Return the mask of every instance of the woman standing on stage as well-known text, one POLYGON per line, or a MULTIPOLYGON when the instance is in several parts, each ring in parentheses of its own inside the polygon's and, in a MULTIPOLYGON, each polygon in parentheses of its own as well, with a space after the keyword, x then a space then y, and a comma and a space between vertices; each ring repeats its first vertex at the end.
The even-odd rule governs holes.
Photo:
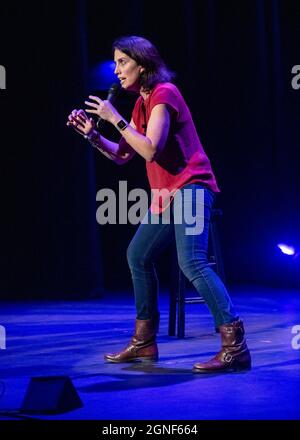
POLYGON ((172 74, 167 68, 154 45, 142 37, 133 36, 119 38, 113 45, 115 66, 115 72, 123 89, 138 93, 139 97, 136 102, 130 123, 126 121, 109 101, 91 95, 86 103, 88 110, 73 110, 69 117, 68 125, 84 136, 104 155, 119 164, 125 163, 137 153, 145 159, 148 179, 153 195, 151 205, 147 215, 149 221, 141 223, 128 248, 127 257, 132 276, 136 309, 135 332, 126 348, 117 353, 105 355, 105 359, 110 362, 154 361, 158 359, 158 350, 156 339, 159 323, 158 296, 158 283, 154 264, 159 254, 172 240, 176 241, 179 266, 185 275, 203 297, 220 331, 222 346, 219 352, 210 361, 195 363, 193 372, 204 373, 244 370, 251 368, 251 357, 245 340, 243 323, 236 313, 226 288, 218 276, 208 264, 207 258, 208 234, 211 211, 215 196, 219 191, 210 163, 197 134, 190 111, 179 90, 172 82, 172 74), (202 223, 201 234, 188 234, 186 221, 179 211, 188 207, 196 209, 197 191, 202 193, 201 218, 195 219, 202 223), (87 113, 91 113, 111 123, 121 134, 120 143, 115 143, 105 138, 97 132, 92 118, 88 118, 87 113), (167 209, 171 210, 171 220, 168 225, 161 222, 167 209), (182 204, 175 204, 176 197, 180 192, 182 204), (159 197, 157 190, 164 192, 172 195, 159 197), (181 223, 174 221, 181 217, 181 223))

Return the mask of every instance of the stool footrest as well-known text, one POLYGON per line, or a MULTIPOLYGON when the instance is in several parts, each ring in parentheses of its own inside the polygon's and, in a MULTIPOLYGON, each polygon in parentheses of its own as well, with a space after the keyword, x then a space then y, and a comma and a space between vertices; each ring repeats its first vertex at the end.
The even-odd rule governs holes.
POLYGON ((205 300, 202 298, 201 297, 197 298, 192 297, 188 297, 186 298, 185 298, 184 302, 188 304, 197 303, 205 303, 205 300))

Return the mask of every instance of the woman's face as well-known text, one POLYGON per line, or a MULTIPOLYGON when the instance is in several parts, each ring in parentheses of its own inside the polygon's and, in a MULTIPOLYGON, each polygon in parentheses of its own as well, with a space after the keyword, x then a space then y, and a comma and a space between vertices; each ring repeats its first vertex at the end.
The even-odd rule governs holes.
POLYGON ((139 81, 140 75, 144 68, 138 65, 137 62, 124 53, 117 49, 115 49, 114 54, 114 60, 116 66, 114 72, 118 77, 120 81, 122 88, 127 90, 139 92, 140 90, 139 81))

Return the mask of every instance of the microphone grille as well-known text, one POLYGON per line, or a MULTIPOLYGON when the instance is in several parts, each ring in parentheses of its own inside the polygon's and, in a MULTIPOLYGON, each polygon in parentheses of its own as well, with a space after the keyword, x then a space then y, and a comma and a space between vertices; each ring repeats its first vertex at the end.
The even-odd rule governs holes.
POLYGON ((118 93, 120 86, 118 83, 113 83, 110 87, 109 92, 108 90, 108 95, 107 97, 108 101, 113 101, 118 93))
POLYGON ((110 88, 109 91, 114 93, 118 91, 119 89, 119 84, 117 83, 113 83, 110 88))

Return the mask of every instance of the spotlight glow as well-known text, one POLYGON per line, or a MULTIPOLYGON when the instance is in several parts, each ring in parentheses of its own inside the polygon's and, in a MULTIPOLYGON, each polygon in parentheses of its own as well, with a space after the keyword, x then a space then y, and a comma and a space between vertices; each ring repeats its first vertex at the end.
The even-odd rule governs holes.
POLYGON ((281 251, 283 254, 291 256, 294 256, 296 252, 294 247, 286 244, 280 243, 281 244, 277 244, 277 246, 281 251))
POLYGON ((108 60, 101 62, 94 66, 89 72, 89 88, 96 90, 108 90, 112 83, 117 81, 117 77, 114 73, 115 63, 111 60, 108 60))

